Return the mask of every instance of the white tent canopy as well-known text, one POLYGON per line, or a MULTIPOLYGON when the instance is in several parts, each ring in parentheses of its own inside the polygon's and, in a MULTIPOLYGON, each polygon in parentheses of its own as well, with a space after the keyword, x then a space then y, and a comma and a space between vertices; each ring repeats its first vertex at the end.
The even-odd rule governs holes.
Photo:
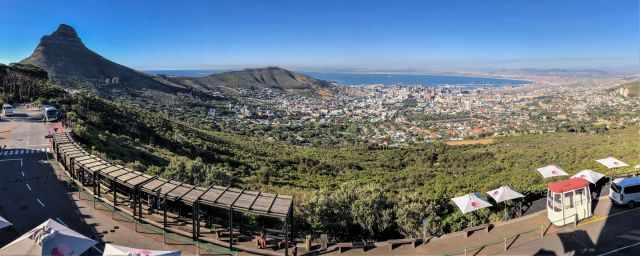
POLYGON ((544 178, 549 178, 559 176, 566 176, 569 174, 557 166, 555 165, 547 165, 549 166, 542 167, 537 169, 537 170, 543 177, 544 178))
POLYGON ((599 163, 603 165, 609 169, 624 167, 628 167, 629 165, 613 157, 607 157, 607 158, 596 160, 599 163))
POLYGON ((486 192, 486 193, 494 199, 497 203, 523 197, 525 196, 520 193, 515 191, 508 186, 501 186, 500 188, 496 189, 486 192))
POLYGON ((458 197, 453 198, 452 200, 461 211, 465 214, 473 211, 492 206, 491 204, 480 198, 478 196, 476 193, 472 193, 458 197))
POLYGON ((35 228, 0 249, 0 255, 46 255, 69 256, 74 256, 82 254, 91 247, 95 245, 97 242, 82 235, 53 220, 49 219, 35 228))
POLYGON ((179 256, 181 255, 180 251, 167 251, 151 250, 135 248, 118 245, 110 244, 105 244, 104 253, 103 251, 103 256, 133 256, 131 255, 140 256, 179 256))
POLYGON ((2 217, 0 215, 0 230, 13 225, 12 224, 12 223, 8 221, 2 217))
POLYGON ((604 175, 600 173, 590 170, 586 169, 588 170, 583 170, 577 173, 570 178, 580 178, 584 179, 593 184, 596 184, 600 179, 604 177, 604 175))

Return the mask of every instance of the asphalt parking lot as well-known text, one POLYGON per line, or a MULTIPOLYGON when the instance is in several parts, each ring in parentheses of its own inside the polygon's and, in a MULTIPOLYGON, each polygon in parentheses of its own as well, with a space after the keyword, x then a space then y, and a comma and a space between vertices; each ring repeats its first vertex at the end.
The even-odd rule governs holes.
POLYGON ((145 234, 136 232, 135 227, 132 223, 124 223, 113 218, 111 211, 104 209, 96 209, 90 200, 80 200, 79 194, 68 186, 67 177, 59 164, 52 159, 51 149, 46 135, 59 125, 40 121, 37 110, 18 109, 19 115, 0 120, 0 189, 0 215, 13 223, 13 227, 0 230, 0 247, 1 247, 50 218, 55 220, 79 232, 100 242, 96 249, 90 254, 98 254, 104 243, 113 243, 126 246, 158 250, 181 250, 185 256, 195 254, 196 250, 192 245, 165 245, 163 236, 156 234, 145 234))

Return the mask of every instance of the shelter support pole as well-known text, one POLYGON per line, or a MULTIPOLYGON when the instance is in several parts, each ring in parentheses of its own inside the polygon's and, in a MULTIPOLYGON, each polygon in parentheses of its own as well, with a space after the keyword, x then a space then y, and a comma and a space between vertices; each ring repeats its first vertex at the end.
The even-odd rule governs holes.
POLYGON ((290 254, 288 253, 289 247, 289 236, 288 217, 285 218, 284 226, 285 242, 284 240, 285 251, 284 255, 287 256, 290 254))
POLYGON ((142 207, 142 194, 140 190, 138 190, 138 213, 140 220, 143 218, 142 207))
POLYGON ((135 189, 134 190, 131 195, 133 201, 131 205, 132 210, 134 219, 136 218, 137 214, 137 206, 138 196, 135 189))
POLYGON ((166 199, 166 195, 165 198, 163 202, 162 201, 163 207, 163 240, 166 244, 166 238, 167 220, 167 212, 166 199))
POLYGON ((167 206, 166 195, 163 202, 163 229, 167 230, 166 229, 167 227, 167 206))
POLYGON ((115 212, 115 208, 117 205, 117 197, 115 185, 115 181, 112 180, 111 183, 112 190, 113 194, 113 198, 114 210, 115 212))
POLYGON ((198 206, 198 213, 197 217, 198 215, 197 224, 198 224, 196 230, 196 231, 198 238, 201 234, 200 229, 201 229, 200 225, 201 221, 200 206, 199 204, 198 206))
POLYGON ((192 235, 193 241, 197 241, 197 233, 196 226, 200 224, 196 222, 197 210, 197 201, 193 203, 192 216, 192 235))
POLYGON ((233 247, 233 211, 232 207, 229 207, 229 250, 232 251, 233 247))
MULTIPOLYGON (((296 256, 297 256, 297 244, 295 241, 296 235, 295 231, 294 212, 292 207, 290 215, 291 229, 291 239, 294 243, 294 248, 293 255, 296 256)), ((294 202, 295 198, 292 198, 292 205, 294 205, 294 202)))

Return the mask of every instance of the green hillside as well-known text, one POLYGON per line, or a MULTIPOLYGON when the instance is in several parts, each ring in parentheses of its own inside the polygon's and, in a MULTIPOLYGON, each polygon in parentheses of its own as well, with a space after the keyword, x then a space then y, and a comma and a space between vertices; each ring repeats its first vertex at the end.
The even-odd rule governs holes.
POLYGON ((295 146, 263 139, 210 131, 202 128, 186 126, 161 114, 149 112, 121 103, 114 103, 85 95, 77 95, 72 103, 64 106, 73 121, 74 130, 87 146, 111 159, 120 159, 133 168, 191 183, 230 185, 296 195, 298 222, 302 231, 327 232, 348 239, 362 236, 384 238, 417 233, 423 218, 428 219, 430 231, 435 234, 459 230, 467 226, 498 218, 499 214, 484 209, 475 215, 462 215, 451 206, 449 198, 469 192, 485 191, 507 184, 533 198, 543 194, 546 185, 534 169, 549 164, 557 164, 572 174, 583 169, 604 170, 594 160, 612 155, 632 164, 640 162, 639 134, 638 126, 598 133, 562 133, 499 138, 495 144, 454 147, 440 144, 408 148, 376 149, 368 148, 320 148, 295 146))
MULTIPOLYGON (((606 171, 593 160, 613 155, 633 165, 640 163, 640 130, 638 126, 611 130, 599 130, 600 133, 564 133, 518 136, 495 139, 495 143, 487 145, 449 146, 443 143, 406 148, 369 148, 365 147, 333 148, 302 147, 250 137, 211 131, 201 127, 190 127, 160 112, 152 112, 121 102, 113 102, 82 93, 69 96, 36 75, 17 75, 16 68, 1 67, 21 79, 3 77, 0 91, 3 98, 15 101, 27 101, 45 97, 65 111, 76 135, 93 153, 121 162, 134 169, 194 184, 219 184, 295 195, 297 229, 304 233, 325 232, 344 240, 366 237, 379 239, 418 234, 425 219, 428 231, 434 235, 463 229, 468 226, 499 219, 501 214, 493 208, 480 210, 477 214, 462 215, 450 204, 450 198, 470 192, 484 192, 506 184, 523 193, 531 200, 544 194, 545 183, 534 169, 549 164, 557 164, 571 174, 583 169, 606 171)), ((616 172, 631 172, 631 167, 616 172)))

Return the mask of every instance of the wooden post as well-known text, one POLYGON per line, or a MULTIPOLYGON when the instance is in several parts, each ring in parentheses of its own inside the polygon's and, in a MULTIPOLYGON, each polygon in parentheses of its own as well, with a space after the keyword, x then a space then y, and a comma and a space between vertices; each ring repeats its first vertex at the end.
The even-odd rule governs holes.
POLYGON ((504 251, 506 252, 508 250, 507 245, 508 247, 507 243, 507 239, 505 236, 504 241, 504 251))

